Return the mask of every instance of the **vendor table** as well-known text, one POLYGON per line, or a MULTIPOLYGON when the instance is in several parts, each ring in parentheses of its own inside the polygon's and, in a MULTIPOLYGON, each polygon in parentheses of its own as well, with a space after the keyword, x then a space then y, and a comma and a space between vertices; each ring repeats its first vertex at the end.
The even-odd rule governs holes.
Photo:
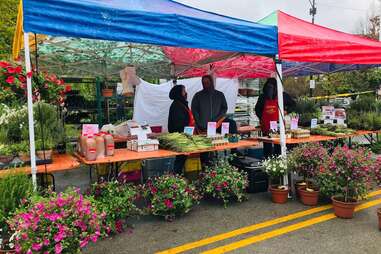
MULTIPOLYGON (((53 157, 53 162, 50 164, 46 164, 46 168, 45 169, 45 165, 41 165, 37 166, 37 173, 48 173, 50 174, 65 171, 79 168, 80 164, 78 160, 73 156, 68 154, 54 154, 53 157)), ((14 168, 5 170, 0 170, 0 178, 12 173, 31 174, 31 169, 28 165, 27 167, 14 168)))
MULTIPOLYGON (((334 137, 331 136, 313 135, 307 138, 300 138, 296 139, 294 138, 290 138, 286 139, 286 144, 298 144, 305 143, 318 142, 329 141, 346 138, 350 138, 358 136, 363 136, 381 133, 381 131, 369 131, 359 130, 352 134, 350 134, 334 137)), ((267 143, 280 144, 280 140, 281 139, 277 138, 258 137, 257 140, 260 141, 267 143)))
POLYGON ((217 146, 209 149, 197 150, 190 152, 175 152, 167 150, 160 149, 156 151, 148 152, 140 152, 132 151, 125 149, 116 149, 114 156, 107 157, 93 161, 88 161, 82 156, 77 153, 75 155, 80 161, 82 163, 89 166, 90 182, 92 179, 92 169, 94 165, 105 164, 112 164, 115 171, 115 175, 119 174, 118 173, 118 163, 137 160, 141 160, 158 158, 173 157, 179 155, 188 155, 206 152, 223 151, 232 149, 248 147, 252 146, 256 146, 260 143, 256 140, 242 140, 236 143, 229 143, 225 145, 217 146))

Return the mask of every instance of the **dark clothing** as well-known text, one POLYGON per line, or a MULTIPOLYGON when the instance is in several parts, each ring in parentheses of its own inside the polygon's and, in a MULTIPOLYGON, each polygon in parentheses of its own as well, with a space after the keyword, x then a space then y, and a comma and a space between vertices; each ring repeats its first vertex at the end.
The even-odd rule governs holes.
MULTIPOLYGON (((262 119, 262 115, 264 108, 266 97, 264 94, 261 94, 258 99, 257 103, 255 107, 255 112, 257 116, 260 120, 262 119)), ((285 111, 289 111, 288 112, 292 111, 296 103, 292 97, 288 94, 285 91, 283 94, 284 106, 285 111)))
POLYGON ((168 132, 171 133, 176 132, 180 132, 180 133, 184 132, 184 127, 188 126, 189 124, 189 115, 187 109, 187 105, 185 105, 181 102, 177 100, 174 100, 171 105, 170 107, 168 121, 168 132))
POLYGON ((228 109, 226 99, 223 93, 217 90, 213 89, 211 90, 204 90, 197 92, 193 98, 191 108, 196 122, 196 126, 199 130, 204 131, 207 129, 207 122, 216 122, 224 116, 225 116, 228 109))

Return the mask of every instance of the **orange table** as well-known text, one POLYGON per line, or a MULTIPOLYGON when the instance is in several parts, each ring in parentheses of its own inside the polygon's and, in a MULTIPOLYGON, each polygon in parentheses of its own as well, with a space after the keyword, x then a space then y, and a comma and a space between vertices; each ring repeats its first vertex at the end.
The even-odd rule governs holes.
MULTIPOLYGON (((80 164, 78 160, 73 156, 68 154, 54 154, 53 157, 53 163, 49 164, 46 165, 46 171, 45 169, 45 165, 41 165, 37 166, 37 173, 53 173, 65 171, 79 168, 80 164)), ((0 170, 0 178, 10 173, 16 173, 31 174, 31 169, 28 165, 27 167, 13 168, 15 169, 0 170)))
MULTIPOLYGON (((359 130, 352 134, 350 134, 334 137, 331 136, 313 135, 307 138, 298 138, 300 139, 290 138, 286 139, 286 144, 296 144, 305 143, 318 142, 329 141, 346 138, 351 138, 357 136, 361 136, 365 135, 381 133, 381 131, 369 131, 359 130)), ((280 139, 278 138, 259 137, 254 139, 267 143, 280 144, 280 139)))
POLYGON ((120 162, 138 160, 151 159, 156 158, 173 157, 179 155, 188 155, 205 152, 220 151, 232 149, 236 148, 240 148, 254 146, 256 146, 260 143, 256 140, 242 140, 236 143, 229 143, 225 145, 219 146, 214 147, 209 149, 197 150, 190 152, 176 152, 167 150, 159 149, 158 151, 148 152, 138 152, 132 151, 125 149, 116 149, 114 156, 106 157, 105 158, 93 161, 89 161, 79 154, 75 154, 78 159, 83 163, 87 165, 103 164, 120 162))

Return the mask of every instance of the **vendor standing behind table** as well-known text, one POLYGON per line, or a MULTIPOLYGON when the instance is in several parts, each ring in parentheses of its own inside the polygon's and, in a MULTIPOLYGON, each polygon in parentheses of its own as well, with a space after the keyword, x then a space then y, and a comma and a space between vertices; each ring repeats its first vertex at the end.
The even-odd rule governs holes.
POLYGON ((226 99, 223 93, 215 89, 214 82, 212 76, 207 75, 202 77, 202 83, 203 89, 195 94, 192 101, 192 111, 194 115, 196 123, 197 130, 200 132, 206 132, 207 128, 208 122, 217 122, 217 130, 220 129, 222 122, 229 122, 229 132, 233 134, 237 133, 236 121, 226 118, 226 114, 228 109, 226 99))
MULTIPOLYGON (((212 76, 207 75, 202 77, 202 83, 203 89, 195 94, 192 101, 192 111, 194 115, 196 123, 197 130, 199 133, 203 133, 207 132, 207 128, 208 122, 217 122, 217 131, 219 132, 221 129, 222 122, 229 122, 229 133, 234 134, 238 133, 237 128, 236 121, 226 118, 226 115, 228 108, 226 99, 223 93, 215 89, 214 82, 212 76)), ((210 153, 203 153, 199 156, 203 165, 208 165, 210 162, 210 153)))
MULTIPOLYGON (((279 117, 277 91, 277 80, 274 78, 269 78, 264 85, 263 90, 263 94, 259 95, 258 101, 255 107, 255 111, 257 116, 260 120, 262 133, 265 136, 269 135, 270 129, 270 122, 273 121, 279 122, 279 117)), ((278 155, 281 153, 281 149, 280 145, 274 145, 270 143, 263 143, 264 157, 267 158, 273 154, 278 155)), ((295 102, 290 95, 285 92, 283 93, 285 110, 286 111, 295 106, 295 102)))
MULTIPOLYGON (((175 85, 171 90, 169 94, 169 98, 173 101, 171 105, 169 110, 168 125, 168 133, 178 132, 180 133, 184 132, 184 127, 188 126, 192 127, 195 126, 195 121, 192 112, 189 108, 187 98, 187 93, 184 85, 175 85)), ((182 174, 184 166, 187 156, 181 155, 176 157, 174 168, 177 174, 182 174)))

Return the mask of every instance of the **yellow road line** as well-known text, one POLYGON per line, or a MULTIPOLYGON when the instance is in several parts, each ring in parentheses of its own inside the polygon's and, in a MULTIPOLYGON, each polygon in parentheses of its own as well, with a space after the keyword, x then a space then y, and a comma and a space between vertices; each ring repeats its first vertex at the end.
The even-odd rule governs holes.
MULTIPOLYGON (((287 226, 268 232, 258 235, 251 237, 223 246, 210 250, 201 253, 203 254, 219 254, 224 253, 238 249, 256 243, 288 233, 301 229, 323 222, 330 220, 337 217, 332 213, 324 215, 314 218, 287 226)), ((355 211, 359 211, 365 209, 381 204, 381 198, 373 201, 367 202, 356 207, 355 211)))
MULTIPOLYGON (((258 224, 254 224, 246 227, 241 228, 225 233, 220 234, 197 241, 189 243, 176 247, 155 253, 158 254, 173 254, 180 253, 196 248, 211 244, 212 243, 220 241, 234 237, 257 230, 272 226, 292 220, 300 218, 330 209, 333 205, 325 205, 292 214, 263 222, 258 224)), ((381 194, 381 190, 372 192, 367 196, 370 198, 381 194)))

